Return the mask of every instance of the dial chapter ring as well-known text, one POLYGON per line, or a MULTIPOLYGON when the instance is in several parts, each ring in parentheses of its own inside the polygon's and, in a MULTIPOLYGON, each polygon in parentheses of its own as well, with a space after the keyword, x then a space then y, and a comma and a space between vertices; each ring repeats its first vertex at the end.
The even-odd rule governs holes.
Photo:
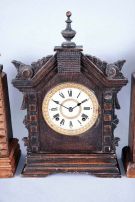
POLYGON ((99 106, 98 101, 94 92, 83 85, 82 84, 74 83, 65 82, 61 84, 59 84, 53 88, 49 91, 48 92, 45 96, 42 103, 42 111, 43 117, 45 121, 49 126, 49 127, 55 131, 59 134, 61 134, 71 136, 79 135, 85 132, 93 126, 96 122, 98 118, 99 114, 99 106), (56 93, 66 88, 68 89, 71 88, 75 88, 82 92, 86 93, 89 98, 90 99, 91 99, 93 106, 93 113, 91 118, 88 123, 81 128, 77 129, 72 129, 68 130, 63 128, 62 127, 57 125, 53 122, 51 117, 50 116, 48 106, 50 101, 54 95, 56 93))

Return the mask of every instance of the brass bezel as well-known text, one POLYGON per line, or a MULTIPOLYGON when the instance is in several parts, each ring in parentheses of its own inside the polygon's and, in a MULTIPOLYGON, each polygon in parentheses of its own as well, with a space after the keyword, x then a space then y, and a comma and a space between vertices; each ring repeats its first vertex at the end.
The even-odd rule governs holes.
POLYGON ((88 88, 81 84, 66 82, 61 84, 60 84, 53 88, 49 91, 48 92, 45 96, 43 100, 42 107, 42 111, 43 117, 46 122, 49 126, 49 127, 58 133, 65 135, 71 136, 78 135, 79 135, 85 132, 93 126, 96 122, 98 118, 99 114, 99 104, 97 99, 93 91, 88 89, 88 88), (52 121, 49 115, 48 104, 51 98, 56 92, 61 90, 65 88, 76 88, 84 92, 89 96, 92 101, 93 105, 93 115, 90 121, 84 127, 77 129, 73 130, 69 130, 61 128, 55 125, 52 121))

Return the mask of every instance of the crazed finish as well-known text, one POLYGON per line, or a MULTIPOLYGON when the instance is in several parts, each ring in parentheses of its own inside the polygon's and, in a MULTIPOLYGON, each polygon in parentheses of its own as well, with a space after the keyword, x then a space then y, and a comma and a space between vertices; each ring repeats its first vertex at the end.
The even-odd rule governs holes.
MULTIPOLYGON (((82 46, 77 46, 69 40, 68 42, 62 44, 62 46, 55 47, 56 54, 40 60, 29 66, 17 61, 13 61, 13 63, 17 69, 17 76, 12 82, 14 86, 20 90, 24 95, 22 109, 27 109, 27 115, 25 116, 24 123, 28 131, 28 137, 23 138, 26 146, 27 146, 27 151, 26 164, 23 171, 23 176, 44 176, 56 172, 86 172, 101 177, 120 177, 120 172, 115 152, 115 147, 118 143, 119 138, 114 138, 114 130, 118 123, 118 119, 115 114, 115 110, 120 108, 117 97, 117 94, 123 86, 127 84, 127 80, 120 71, 125 61, 119 61, 113 64, 109 64, 98 59, 98 58, 82 54, 82 46), (42 113, 42 103, 45 96, 50 89, 64 82, 72 82, 81 84, 94 91, 99 103, 101 109, 96 123, 92 128, 77 136, 67 136, 59 134, 50 128, 44 120, 42 113)), ((68 25, 65 32, 67 35, 71 32, 69 24, 68 25)), ((68 22, 70 17, 68 14, 68 22)))

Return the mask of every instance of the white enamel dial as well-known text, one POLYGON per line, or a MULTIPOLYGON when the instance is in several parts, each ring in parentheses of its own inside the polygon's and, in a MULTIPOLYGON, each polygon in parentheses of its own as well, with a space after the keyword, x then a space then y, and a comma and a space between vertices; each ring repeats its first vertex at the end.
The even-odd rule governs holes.
POLYGON ((42 107, 42 111, 44 119, 51 128, 57 132, 64 135, 78 135, 85 132, 93 126, 97 120, 99 113, 99 105, 96 97, 93 91, 90 90, 86 87, 82 85, 75 83, 64 83, 59 85, 58 85, 49 91, 46 95, 43 101, 42 107))

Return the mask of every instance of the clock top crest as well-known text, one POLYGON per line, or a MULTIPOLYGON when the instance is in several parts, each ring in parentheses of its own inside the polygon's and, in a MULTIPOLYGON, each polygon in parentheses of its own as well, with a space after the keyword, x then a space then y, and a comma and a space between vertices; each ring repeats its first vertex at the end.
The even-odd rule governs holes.
POLYGON ((21 109, 27 109, 27 114, 23 122, 28 130, 28 136, 23 139, 27 148, 27 160, 23 172, 23 176, 44 176, 56 172, 87 172, 96 176, 111 177, 120 177, 120 172, 115 151, 115 147, 118 143, 119 138, 114 137, 114 131, 119 121, 115 113, 115 109, 121 109, 117 98, 117 94, 123 86, 127 84, 127 80, 121 72, 125 60, 120 60, 114 63, 110 64, 90 55, 86 55, 82 53, 82 46, 77 46, 72 40, 76 33, 71 27, 71 11, 66 13, 67 18, 66 23, 66 29, 61 32, 66 41, 60 46, 57 46, 53 49, 57 52, 53 55, 45 57, 29 65, 23 63, 16 60, 12 61, 17 70, 16 78, 12 80, 13 85, 23 93, 23 101, 21 109))

